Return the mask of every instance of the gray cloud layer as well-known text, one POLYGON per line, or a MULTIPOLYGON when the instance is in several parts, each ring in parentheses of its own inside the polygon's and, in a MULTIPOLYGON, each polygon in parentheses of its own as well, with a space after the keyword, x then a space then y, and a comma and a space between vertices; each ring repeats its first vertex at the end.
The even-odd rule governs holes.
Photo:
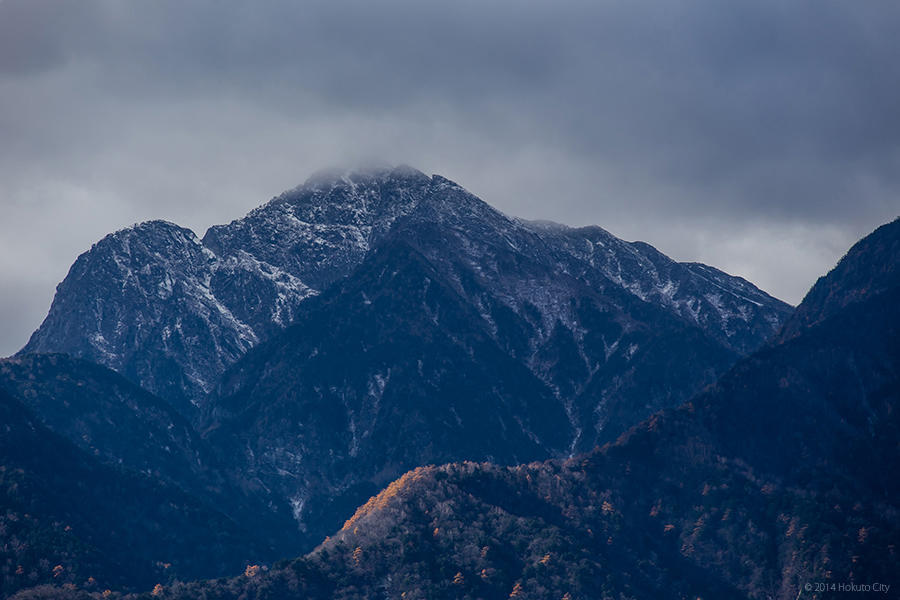
POLYGON ((794 303, 855 239, 900 212, 900 83, 896 63, 900 53, 900 5, 895 0, 833 1, 511 2, 352 1, 348 2, 117 0, 0 0, 0 282, 0 355, 16 351, 46 313, 54 288, 78 253, 110 231, 146 218, 168 218, 199 231, 242 214, 323 166, 400 161, 453 178, 507 213, 577 224, 596 223, 627 239, 644 239, 679 260, 701 260, 741 275, 794 303))

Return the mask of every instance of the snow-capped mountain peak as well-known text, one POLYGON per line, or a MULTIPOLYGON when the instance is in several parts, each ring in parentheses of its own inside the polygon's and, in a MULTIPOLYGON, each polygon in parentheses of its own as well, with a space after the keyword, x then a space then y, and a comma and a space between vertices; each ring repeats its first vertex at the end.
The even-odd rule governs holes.
POLYGON ((599 292, 616 288, 699 326, 727 347, 742 353, 759 345, 774 332, 790 308, 743 281, 706 266, 676 263, 646 244, 625 242, 598 227, 576 228, 520 220, 506 216, 449 179, 404 166, 351 171, 331 169, 314 174, 304 184, 282 194, 227 225, 214 226, 200 239, 191 231, 161 220, 142 223, 109 235, 80 257, 59 287, 48 317, 23 351, 63 351, 105 364, 189 411, 213 388, 220 374, 251 347, 293 322, 303 301, 351 274, 384 239, 401 234, 410 240, 427 235, 448 236, 445 246, 431 246, 427 253, 435 265, 458 259, 473 266, 483 284, 516 313, 542 306, 545 336, 558 318, 569 324, 575 320, 559 292, 561 280, 509 278, 509 271, 530 264, 599 292))

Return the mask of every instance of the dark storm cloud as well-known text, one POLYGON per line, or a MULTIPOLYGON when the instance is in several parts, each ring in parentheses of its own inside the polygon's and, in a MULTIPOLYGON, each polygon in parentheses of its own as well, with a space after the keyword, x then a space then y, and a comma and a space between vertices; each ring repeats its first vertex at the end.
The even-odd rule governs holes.
POLYGON ((198 229, 236 217, 322 166, 372 160, 401 162, 448 175, 508 213, 578 224, 597 223, 624 237, 649 241, 677 258, 702 260, 742 274, 792 302, 857 237, 898 213, 900 180, 900 81, 895 64, 900 52, 900 6, 893 0, 847 1, 665 2, 297 2, 56 0, 0 0, 0 201, 7 217, 0 226, 4 289, 21 289, 20 296, 0 303, 4 353, 19 347, 46 310, 54 286, 76 255, 109 230, 146 218, 164 217, 198 229))

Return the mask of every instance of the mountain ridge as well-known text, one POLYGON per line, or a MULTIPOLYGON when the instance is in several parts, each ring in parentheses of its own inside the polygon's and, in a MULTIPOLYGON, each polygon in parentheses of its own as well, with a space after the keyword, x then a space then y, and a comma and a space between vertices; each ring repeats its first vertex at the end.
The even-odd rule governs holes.
POLYGON ((509 231, 531 232, 565 259, 586 262, 576 269, 602 271, 632 292, 700 324, 710 333, 723 329, 718 321, 734 322, 738 334, 720 336, 720 342, 741 353, 764 342, 791 310, 787 305, 768 297, 764 309, 727 291, 719 299, 696 293, 697 282, 687 267, 662 282, 676 266, 666 265, 658 286, 637 283, 637 266, 648 269, 652 260, 632 258, 632 272, 621 280, 622 266, 596 246, 616 240, 616 252, 632 255, 632 246, 604 232, 604 241, 575 233, 587 230, 562 226, 555 238, 544 228, 505 216, 439 174, 430 177, 409 167, 361 172, 320 173, 229 224, 210 227, 201 240, 191 231, 163 221, 145 222, 109 235, 80 256, 59 287, 47 318, 21 352, 65 352, 104 364, 170 401, 188 416, 202 403, 220 374, 248 349, 292 322, 301 303, 352 272, 395 223, 417 212, 420 221, 439 221, 452 228, 453 207, 467 207, 489 222, 507 221, 509 231), (668 282, 674 286, 671 298, 660 292, 668 282), (715 305, 724 298, 725 310, 715 305))
POLYGON ((802 304, 804 310, 795 312, 785 324, 778 339, 787 339, 795 335, 802 328, 826 318, 831 314, 853 303, 864 299, 871 295, 900 284, 900 242, 896 233, 900 228, 900 217, 879 227, 852 247, 839 261, 829 273, 820 277, 806 295, 802 304), (834 280, 848 280, 855 283, 851 291, 843 290, 834 286, 834 280), (860 256, 865 256, 867 262, 873 262, 878 266, 874 269, 868 265, 860 265, 860 256))

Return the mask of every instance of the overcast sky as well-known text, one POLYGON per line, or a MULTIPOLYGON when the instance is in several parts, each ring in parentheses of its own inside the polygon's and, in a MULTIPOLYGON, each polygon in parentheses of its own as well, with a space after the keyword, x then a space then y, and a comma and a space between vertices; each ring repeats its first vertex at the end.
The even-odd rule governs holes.
POLYGON ((18 350, 47 313, 54 289, 78 254, 109 232, 145 219, 165 218, 203 233, 209 225, 230 221, 324 167, 399 162, 449 177, 508 214, 578 225, 597 224, 625 239, 646 241, 678 260, 702 261, 747 278, 792 304, 860 237, 900 213, 900 3, 895 0, 620 1, 374 1, 0 0, 0 356, 18 350))

